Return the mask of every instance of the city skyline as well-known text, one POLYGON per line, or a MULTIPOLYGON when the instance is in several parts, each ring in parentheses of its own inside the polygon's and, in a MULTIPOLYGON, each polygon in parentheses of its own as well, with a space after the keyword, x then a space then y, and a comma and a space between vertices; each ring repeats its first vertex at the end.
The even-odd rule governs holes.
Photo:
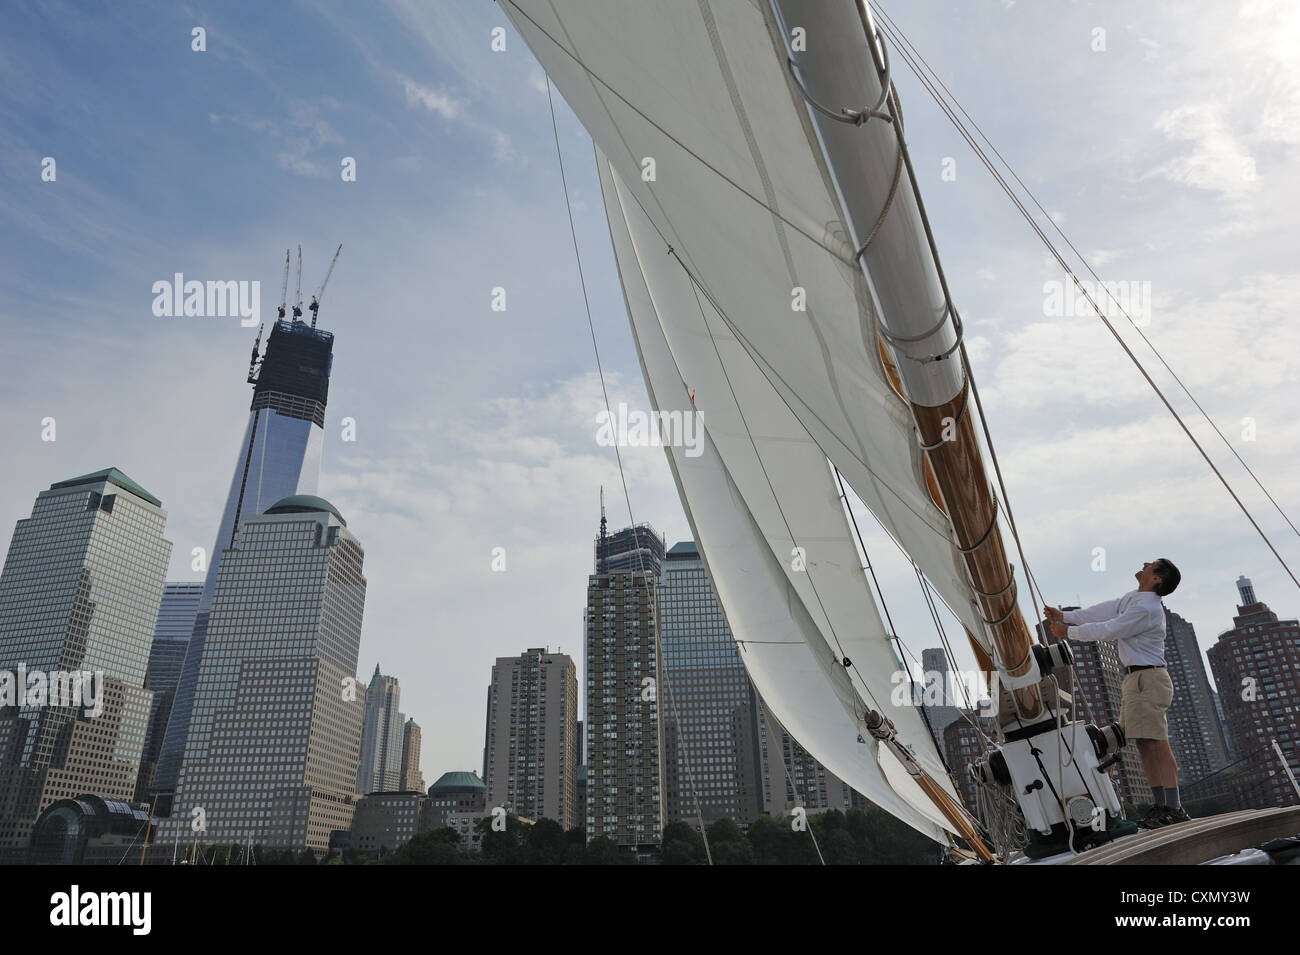
MULTIPOLYGON (((4 198, 4 247, 22 278, 0 290, 0 319, 12 346, 0 360, 0 439, 15 453, 0 486, 0 547, 35 489, 113 462, 167 501, 173 550, 167 581, 194 580, 192 548, 211 548, 244 418, 246 356, 255 332, 234 319, 154 317, 150 285, 173 275, 262 281, 262 318, 271 318, 285 246, 304 242, 306 293, 318 286, 336 242, 346 243, 322 319, 339 337, 320 488, 366 540, 373 580, 360 671, 380 661, 405 682, 409 712, 425 729, 424 775, 479 765, 477 741, 445 732, 460 712, 481 706, 478 676, 492 660, 538 644, 579 657, 581 589, 573 570, 588 559, 598 486, 622 489, 612 451, 594 439, 601 400, 574 272, 540 72, 515 33, 494 9, 414 11, 396 3, 366 25, 323 11, 299 21, 276 11, 268 23, 338 67, 329 81, 305 80, 260 36, 217 13, 208 22, 208 52, 190 51, 188 15, 159 7, 125 11, 123 22, 87 13, 89 41, 23 10, 0 49, 7 82, 5 174, 22 187, 4 198), (119 69, 157 59, 169 80, 139 100, 95 84, 86 64, 119 69), (32 75, 88 103, 84 122, 35 123, 32 111, 59 112, 32 75), (235 189, 214 195, 191 184, 231 178, 235 189), (39 182, 40 159, 58 159, 57 182, 39 182), (357 158, 357 183, 339 181, 338 162, 357 158), (507 27, 507 51, 490 51, 492 27, 507 27), (491 311, 492 288, 508 292, 507 311, 491 311), (57 421, 57 440, 41 441, 44 418, 57 421), (504 548, 506 571, 492 571, 495 547, 504 548)), ((1212 16, 1171 23, 1158 11, 1069 11, 1059 23, 1025 6, 947 13, 934 6, 899 13, 909 30, 962 87, 963 97, 1103 270, 1155 285, 1151 335, 1281 501, 1296 500, 1297 481, 1285 464, 1297 427, 1284 416, 1300 350, 1284 307, 1296 282, 1281 235, 1298 186, 1283 174, 1294 144, 1259 116, 1286 116, 1300 94, 1283 82, 1264 111, 1239 109, 1241 95, 1193 72, 1219 40, 1212 16), (1010 127, 994 114, 1007 82, 1036 75, 1051 58, 1078 99, 1069 109, 1030 83, 1010 127), (1072 115, 1087 107, 1136 120, 1082 153, 1072 115), (1092 16, 1113 22, 1107 54, 1086 50, 1092 16), (1253 328, 1274 360, 1259 364, 1236 336, 1253 328), (1236 441, 1247 416, 1260 426, 1257 441, 1236 441), (1001 75, 989 77, 988 50, 999 51, 1001 75), (1258 175, 1239 175, 1249 157, 1258 175)), ((1043 320, 1041 257, 1010 220, 987 214, 990 191, 909 75, 897 76, 950 277, 967 320, 974 360, 1027 550, 1048 602, 1088 604, 1131 589, 1131 572, 1156 549, 1182 566, 1185 580, 1169 607, 1196 626, 1201 655, 1232 622, 1232 579, 1247 574, 1286 617, 1300 597, 1170 423, 1127 375, 1105 394, 1095 384, 1117 353, 1094 324, 1043 320), (1114 464, 1103 482, 1077 463, 1103 457, 1114 464), (956 181, 938 177, 943 157, 957 157, 956 181), (1092 571, 1095 547, 1106 548, 1106 571, 1092 571)), ((563 103, 556 102, 598 335, 615 405, 645 406, 585 137, 563 103)), ((660 448, 622 448, 633 510, 612 491, 608 506, 616 525, 649 520, 672 540, 690 540, 660 448)), ((1289 11, 1239 14, 1226 66, 1283 78, 1289 11)), ((863 529, 905 643, 918 657, 934 636, 906 569, 868 520, 863 529)), ((1271 532, 1281 523, 1247 496, 1271 532)), ((1294 538, 1277 538, 1284 555, 1296 555, 1294 538)))

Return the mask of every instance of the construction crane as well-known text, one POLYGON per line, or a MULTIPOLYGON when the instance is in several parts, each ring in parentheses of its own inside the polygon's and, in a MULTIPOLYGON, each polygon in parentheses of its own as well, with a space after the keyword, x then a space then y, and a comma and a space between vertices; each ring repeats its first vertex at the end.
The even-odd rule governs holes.
POLYGON ((315 328, 321 299, 326 286, 332 274, 341 252, 342 245, 341 242, 328 268, 325 276, 317 292, 312 298, 309 308, 312 314, 311 327, 315 328))
POLYGON ((287 285, 290 263, 290 249, 286 249, 286 257, 284 265, 284 271, 282 283, 281 300, 278 309, 278 315, 279 319, 283 319, 286 315, 287 285))
MULTIPOLYGON (((259 355, 260 343, 264 329, 264 323, 259 328, 255 343, 252 349, 252 353, 247 381, 251 384, 256 383, 260 366, 259 355)), ((280 314, 283 315, 283 307, 280 314)))
POLYGON ((301 245, 299 244, 298 248, 297 275, 295 297, 295 304, 292 311, 294 321, 300 321, 303 313, 302 306, 301 290, 302 258, 301 245))

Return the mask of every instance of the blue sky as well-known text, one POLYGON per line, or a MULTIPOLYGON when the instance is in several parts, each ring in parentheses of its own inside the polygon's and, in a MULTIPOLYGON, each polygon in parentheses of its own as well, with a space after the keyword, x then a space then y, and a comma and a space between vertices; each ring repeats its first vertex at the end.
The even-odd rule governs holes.
MULTIPOLYGON (((381 667, 401 679, 404 709, 423 725, 425 776, 481 767, 484 692, 493 658, 541 645, 580 655, 582 609, 600 486, 619 487, 613 452, 594 443, 600 391, 568 233, 541 70, 494 3, 451 0, 434 4, 19 4, 0 14, 0 418, 0 545, 40 489, 69 476, 116 464, 165 502, 175 579, 192 579, 190 549, 211 546, 249 404, 245 374, 252 335, 233 318, 155 318, 151 285, 180 271, 193 278, 261 280, 263 314, 274 308, 285 247, 304 245, 304 295, 314 290, 337 243, 345 244, 320 319, 337 336, 321 486, 365 546, 370 584, 359 672, 381 667), (490 571, 491 549, 506 547, 507 572, 490 571), (357 441, 340 440, 342 417, 357 419, 357 441), (356 158, 357 182, 341 181, 340 160, 356 158), (41 159, 56 159, 57 181, 41 182, 41 159), (57 441, 40 441, 44 417, 57 419, 57 441), (190 50, 193 27, 205 27, 207 51, 190 50), (496 286, 507 289, 506 312, 488 307, 496 286), (490 49, 495 26, 507 28, 506 51, 490 49)), ((1300 23, 1289 4, 934 2, 885 5, 1105 278, 1151 282, 1154 312, 1147 332, 1293 516, 1300 510, 1294 459, 1300 340, 1293 314, 1300 287, 1294 256, 1300 93, 1291 58, 1300 23), (1257 439, 1239 442, 1244 417, 1256 419, 1257 439), (1106 50, 1092 50, 1095 29, 1105 29, 1106 50)), ((1184 585, 1168 604, 1196 624, 1203 647, 1230 624, 1239 572, 1284 616, 1300 611, 1298 594, 1095 318, 1050 319, 1043 314, 1043 282, 1061 277, 910 75, 895 64, 912 152, 952 287, 966 319, 971 351, 1034 571, 1052 600, 1091 602, 1123 593, 1143 559, 1169 555, 1184 569, 1184 585), (1091 571, 1094 547, 1107 548, 1107 571, 1091 571), (944 158, 956 158, 956 180, 941 179, 944 158)), ((596 184, 590 139, 561 102, 559 124, 597 333, 614 400, 646 406, 596 184)), ((679 541, 688 533, 661 450, 625 452, 634 514, 679 541)), ((916 654, 936 641, 891 548, 869 534, 895 621, 916 654)), ((1300 543, 1215 445, 1208 445, 1295 566, 1300 543)), ((628 517, 620 493, 607 493, 612 522, 628 517)))

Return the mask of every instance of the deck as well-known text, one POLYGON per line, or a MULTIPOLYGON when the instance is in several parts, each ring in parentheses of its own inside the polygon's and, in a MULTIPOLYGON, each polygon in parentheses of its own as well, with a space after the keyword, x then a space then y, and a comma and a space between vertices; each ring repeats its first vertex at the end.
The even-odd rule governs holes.
POLYGON ((1090 850, 1060 863, 1070 865, 1197 865, 1274 839, 1300 834, 1300 805, 1270 809, 1241 811, 1192 820, 1180 824, 1142 832, 1090 850))

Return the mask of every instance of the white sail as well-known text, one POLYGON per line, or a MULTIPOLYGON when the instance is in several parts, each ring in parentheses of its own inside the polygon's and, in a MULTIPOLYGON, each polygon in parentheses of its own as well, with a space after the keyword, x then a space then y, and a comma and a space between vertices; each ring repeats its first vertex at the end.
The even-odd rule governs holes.
POLYGON ((876 351, 876 321, 867 284, 858 267, 805 105, 788 81, 784 46, 765 4, 739 0, 712 3, 648 2, 501 0, 506 12, 648 217, 714 300, 749 356, 844 478, 919 566, 968 630, 987 644, 985 629, 942 511, 930 500, 909 409, 893 394, 876 351))
POLYGON ((922 766, 956 798, 935 747, 915 707, 890 705, 897 663, 864 576, 825 456, 709 306, 698 307, 690 278, 667 254, 657 233, 602 156, 599 162, 607 215, 631 321, 654 410, 688 416, 707 401, 700 446, 668 448, 669 459, 693 531, 755 687, 786 729, 830 770, 879 806, 941 842, 947 823, 889 750, 872 739, 859 721, 867 702, 890 717, 922 766), (791 553, 796 545, 809 547, 806 568, 791 553), (846 656, 854 663, 848 670, 839 663, 846 656), (685 381, 695 389, 694 405, 685 381))

